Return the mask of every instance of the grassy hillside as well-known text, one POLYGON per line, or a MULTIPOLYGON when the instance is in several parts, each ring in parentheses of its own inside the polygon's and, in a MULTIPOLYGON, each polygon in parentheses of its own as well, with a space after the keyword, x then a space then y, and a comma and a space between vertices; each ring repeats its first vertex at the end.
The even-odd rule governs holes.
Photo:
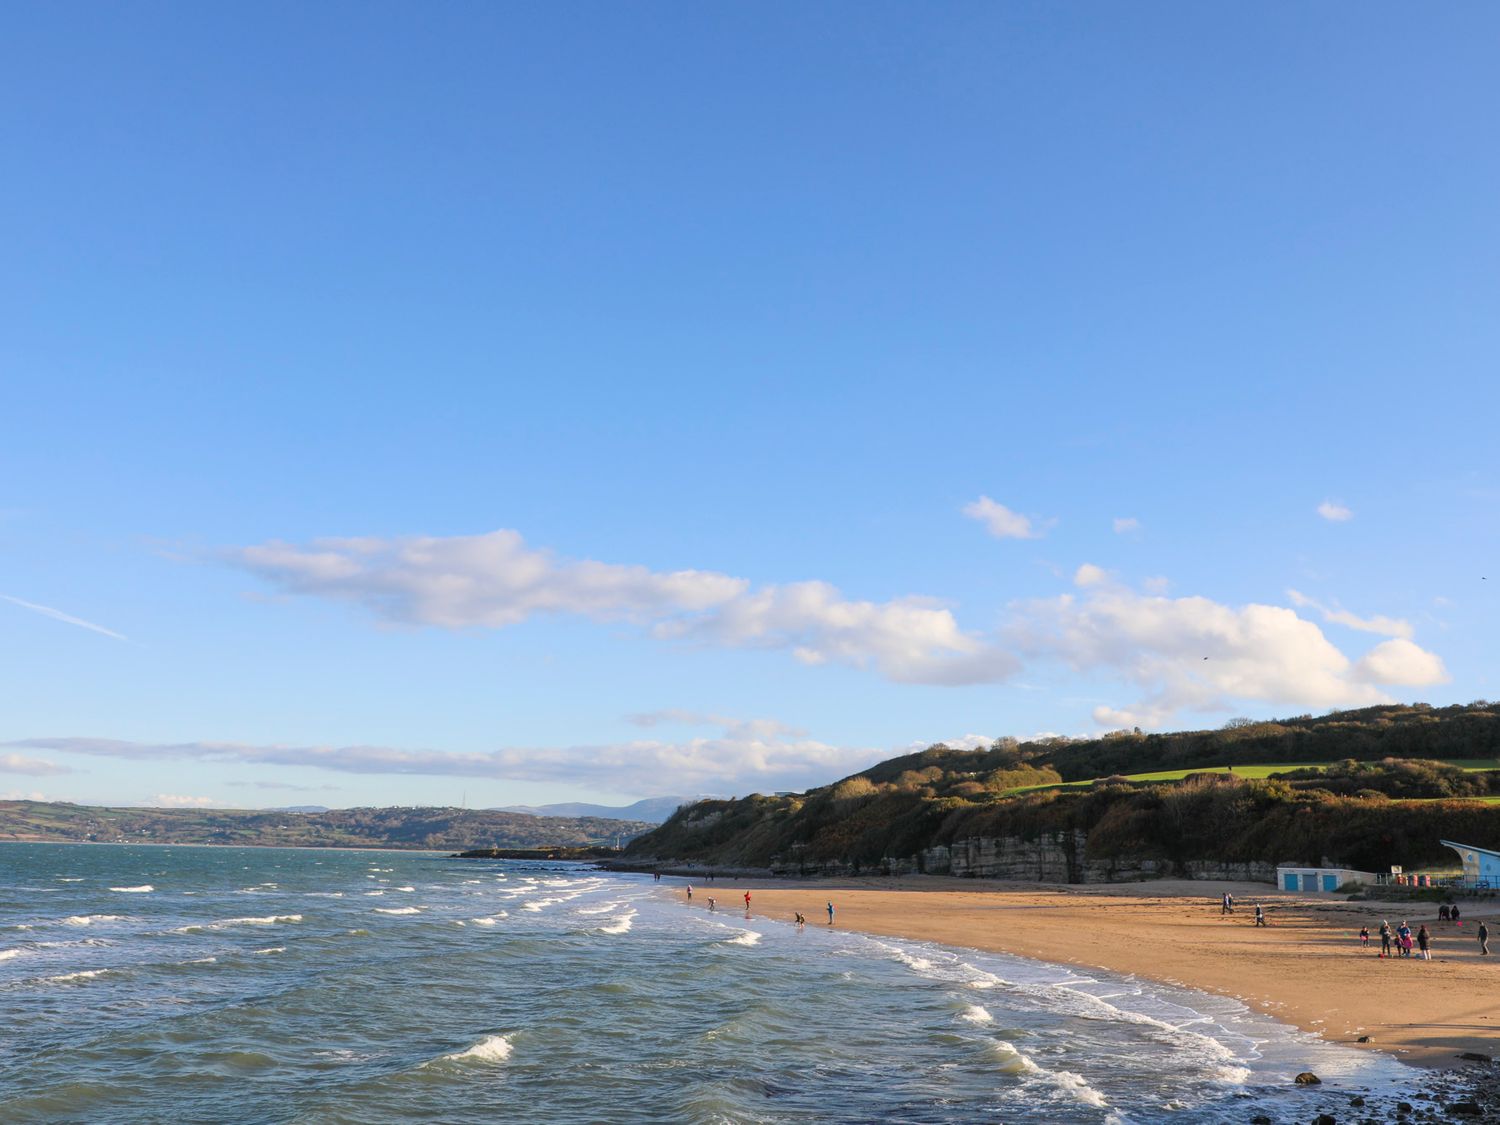
POLYGON ((382 847, 443 849, 584 847, 625 841, 653 826, 643 822, 592 818, 540 817, 495 811, 448 808, 362 808, 303 813, 251 810, 113 808, 60 803, 0 801, 0 839, 27 840, 245 845, 382 847))
POLYGON ((632 843, 625 854, 730 866, 811 865, 833 862, 869 867, 972 836, 1036 837, 1049 832, 1084 831, 1089 858, 1321 862, 1325 857, 1365 869, 1452 862, 1440 836, 1500 847, 1500 761, 1500 705, 1476 704, 1439 710, 1420 705, 1369 709, 1267 723, 1233 722, 1221 730, 1152 735, 1121 733, 1093 740, 999 741, 987 749, 967 751, 942 746, 892 759, 829 786, 793 796, 698 802, 632 843))

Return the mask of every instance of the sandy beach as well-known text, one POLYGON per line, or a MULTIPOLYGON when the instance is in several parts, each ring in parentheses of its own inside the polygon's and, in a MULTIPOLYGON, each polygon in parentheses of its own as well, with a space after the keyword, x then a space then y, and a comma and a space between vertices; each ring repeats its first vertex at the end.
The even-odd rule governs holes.
MULTIPOLYGON (((837 927, 1005 953, 1129 974, 1237 997, 1258 1010, 1335 1041, 1387 1052, 1409 1063, 1432 1067, 1459 1065, 1459 1053, 1500 1051, 1500 1022, 1493 999, 1500 978, 1500 908, 1466 907, 1462 927, 1436 921, 1436 904, 1422 904, 1403 916, 1397 904, 1307 900, 1252 883, 1160 882, 1098 886, 1051 886, 923 877, 893 880, 796 882, 722 878, 694 885, 693 907, 705 909, 711 894, 722 911, 744 914, 743 894, 750 890, 754 915, 788 920, 801 910, 811 930, 826 928, 826 901, 834 901, 837 927), (1415 928, 1425 921, 1433 937, 1431 961, 1379 958, 1378 926, 1383 917, 1395 927, 1404 918, 1415 928), (1474 931, 1484 917, 1494 933, 1491 956, 1481 957, 1474 931), (1227 890, 1239 905, 1234 915, 1222 916, 1218 899, 1227 890), (1371 929, 1371 949, 1362 951, 1356 935, 1363 924, 1371 929), (1254 902, 1264 905, 1268 926, 1252 925, 1254 902)), ((687 879, 668 879, 662 885, 681 900, 687 879)))

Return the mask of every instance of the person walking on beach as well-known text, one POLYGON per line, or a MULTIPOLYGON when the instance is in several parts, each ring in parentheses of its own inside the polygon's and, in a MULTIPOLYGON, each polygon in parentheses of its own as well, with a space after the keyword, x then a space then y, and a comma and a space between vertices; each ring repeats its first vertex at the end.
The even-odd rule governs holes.
POLYGON ((1258 927, 1266 926, 1266 921, 1262 905, 1258 903, 1254 905, 1254 925, 1258 927))
POLYGON ((1234 906, 1233 901, 1233 896, 1227 892, 1222 895, 1221 904, 1221 916, 1233 913, 1234 906))
POLYGON ((707 897, 708 909, 712 912, 716 912, 716 899, 712 896, 707 897))
POLYGON ((1416 936, 1416 941, 1419 948, 1421 960, 1430 960, 1430 935, 1425 923, 1420 926, 1416 936))
POLYGON ((1451 921, 1460 925, 1460 909, 1457 903, 1454 903, 1450 908, 1449 916, 1451 921))
POLYGON ((749 914, 751 907, 751 892, 747 891, 744 894, 745 911, 749 914))
POLYGON ((1448 904, 1445 903, 1440 906, 1438 920, 1441 921, 1451 921, 1450 908, 1448 904))
POLYGON ((1485 922, 1481 920, 1478 925, 1477 934, 1481 955, 1489 955, 1488 944, 1489 933, 1488 928, 1485 922))
POLYGON ((686 889, 686 895, 687 901, 691 902, 693 895, 693 890, 691 885, 687 885, 685 889, 686 889))
POLYGON ((1379 930, 1379 934, 1381 941, 1381 957, 1386 958, 1390 957, 1392 952, 1392 932, 1387 920, 1382 920, 1379 930))
POLYGON ((828 925, 831 926, 834 924, 835 912, 834 904, 829 900, 826 905, 826 909, 828 917, 828 925))
POLYGON ((806 918, 800 911, 795 913, 794 918, 796 926, 800 929, 805 926, 806 918))

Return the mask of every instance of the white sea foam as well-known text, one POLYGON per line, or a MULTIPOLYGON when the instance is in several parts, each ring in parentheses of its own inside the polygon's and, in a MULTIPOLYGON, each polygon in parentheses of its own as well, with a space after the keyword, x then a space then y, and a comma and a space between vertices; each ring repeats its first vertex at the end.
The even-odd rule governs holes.
POLYGON ((460 1062, 499 1063, 509 1058, 512 1053, 513 1047, 508 1037, 501 1035, 491 1035, 463 1051, 442 1056, 442 1060, 460 1062))
POLYGON ((999 1039, 990 1044, 990 1052, 996 1061, 997 1069, 1006 1074, 1033 1074, 1039 1071, 1039 1067, 1010 1043, 999 1039))
POLYGON ((980 1005, 970 1004, 958 1017, 964 1021, 976 1024, 985 1024, 993 1022, 993 1018, 987 1009, 980 1005))
POLYGON ((548 906, 557 904, 565 900, 559 898, 554 897, 550 898, 544 898, 527 901, 523 906, 525 910, 533 912, 538 912, 544 909, 548 906))
POLYGON ((253 951, 257 955, 278 954, 286 952, 286 947, 282 946, 275 946, 253 951))
POLYGON ((13 948, 11 949, 0 950, 0 961, 10 960, 20 956, 26 951, 22 949, 13 948))
POLYGON ((759 943, 762 935, 756 931, 744 930, 734 937, 727 940, 726 944, 730 944, 744 946, 753 946, 759 943))
POLYGON ((71 916, 61 920, 62 924, 79 927, 92 925, 97 922, 114 922, 124 920, 124 916, 105 914, 92 914, 88 915, 79 915, 71 916))
POLYGON ((150 893, 154 891, 154 886, 147 884, 145 885, 126 887, 109 887, 111 891, 119 893, 150 893))
POLYGON ((373 890, 375 891, 364 892, 364 895, 368 897, 374 897, 383 896, 385 892, 384 890, 373 890))
POLYGON ((578 908, 577 913, 583 916, 589 916, 608 913, 619 908, 623 903, 619 901, 614 901, 603 905, 590 908, 578 908))
POLYGON ((59 876, 57 881, 66 882, 80 882, 84 880, 80 877, 65 877, 59 876))
POLYGON ((1047 1077, 1050 1081, 1085 1105, 1097 1108, 1105 1108, 1108 1104, 1103 1094, 1092 1086, 1080 1075, 1066 1070, 1048 1073, 1047 1077))
POLYGON ((604 926, 599 929, 599 933, 615 935, 630 932, 636 912, 631 911, 615 918, 610 925, 604 926))
POLYGON ((399 892, 405 892, 409 893, 415 891, 414 886, 407 885, 393 888, 392 889, 399 892))
POLYGON ((391 915, 409 915, 421 913, 421 909, 416 907, 402 907, 398 908, 375 908, 374 912, 391 915))
POLYGON ((344 897, 344 892, 306 892, 306 897, 317 897, 340 898, 344 897))
POLYGON ((241 917, 217 920, 212 922, 197 923, 177 928, 170 932, 181 933, 189 933, 210 930, 217 930, 244 925, 268 925, 296 923, 302 921, 302 914, 278 915, 259 917, 241 917))
POLYGON ((64 983, 95 979, 111 971, 107 969, 79 971, 43 978, 45 983, 64 983))
POLYGON ((492 915, 474 918, 470 921, 482 926, 493 926, 497 924, 498 920, 508 917, 508 913, 504 911, 500 911, 492 915))

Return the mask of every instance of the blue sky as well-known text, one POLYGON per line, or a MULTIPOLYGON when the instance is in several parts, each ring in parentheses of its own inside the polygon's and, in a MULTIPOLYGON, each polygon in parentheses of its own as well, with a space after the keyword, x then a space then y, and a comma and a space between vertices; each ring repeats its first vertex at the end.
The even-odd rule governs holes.
POLYGON ((0 793, 117 803, 504 803, 784 788, 825 781, 911 745, 976 736, 1196 726, 1396 699, 1443 703, 1495 696, 1500 473, 1495 444, 1500 171, 1491 47, 1500 24, 1493 7, 1099 5, 450 5, 36 7, 9 14, 0 70, 0 236, 0 793))

